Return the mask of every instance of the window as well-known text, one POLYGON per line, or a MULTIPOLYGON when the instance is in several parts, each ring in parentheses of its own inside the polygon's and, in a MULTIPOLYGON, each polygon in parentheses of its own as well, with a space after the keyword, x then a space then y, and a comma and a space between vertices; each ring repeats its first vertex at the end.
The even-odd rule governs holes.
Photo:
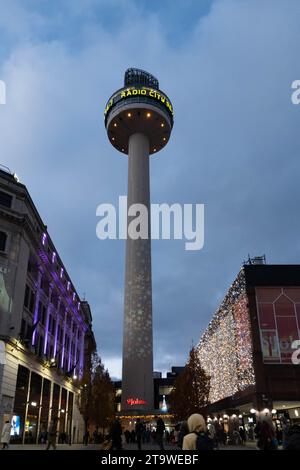
POLYGON ((42 325, 45 325, 46 317, 46 308, 43 304, 42 306, 42 314, 41 321, 42 325))
POLYGON ((67 425, 67 433, 70 437, 72 434, 72 424, 73 412, 73 408, 74 396, 72 392, 69 392, 68 406, 67 425))
POLYGON ((14 405, 14 415, 19 416, 20 420, 20 430, 18 435, 13 435, 10 441, 21 443, 22 441, 22 437, 25 425, 25 417, 27 396, 29 381, 29 370, 19 364, 18 369, 14 405))
POLYGON ((43 326, 45 325, 46 315, 46 308, 41 301, 39 301, 38 314, 38 318, 40 322, 43 326))
POLYGON ((52 324, 52 328, 51 332, 52 330, 52 335, 56 334, 55 333, 55 329, 56 323, 55 319, 54 318, 52 324))
POLYGON ((27 324, 25 320, 26 319, 22 319, 21 324, 20 336, 22 339, 25 338, 26 334, 27 324))
POLYGON ((34 310, 35 299, 35 295, 33 291, 31 289, 31 292, 29 304, 29 309, 32 314, 34 310))
POLYGON ((38 356, 41 357, 43 356, 43 351, 44 341, 44 337, 42 336, 40 336, 38 346, 38 356))
POLYGON ((12 202, 12 196, 6 193, 7 192, 0 191, 0 203, 1 205, 6 207, 11 208, 12 202))
POLYGON ((41 284, 41 288, 48 297, 49 294, 49 284, 47 280, 43 278, 42 277, 41 284))
POLYGON ((24 303, 24 307, 28 308, 29 300, 30 290, 28 285, 26 285, 25 292, 24 303))
POLYGON ((56 293, 54 291, 51 296, 51 302, 53 305, 53 306, 57 308, 58 306, 58 297, 56 293))
POLYGON ((49 316, 49 320, 48 329, 49 333, 52 333, 52 323, 53 319, 52 315, 49 316))
POLYGON ((67 390, 63 388, 61 390, 61 400, 60 407, 61 411, 59 423, 59 432, 64 432, 65 426, 66 415, 67 401, 67 390))
POLYGON ((1 231, 0 232, 0 251, 4 252, 6 251, 7 235, 5 232, 1 231))
POLYGON ((28 285, 27 284, 25 290, 24 303, 24 307, 28 308, 29 309, 32 314, 34 310, 35 299, 35 295, 28 285))
POLYGON ((43 383, 42 399, 42 403, 40 421, 40 430, 43 432, 47 432, 48 428, 48 421, 50 409, 50 400, 51 386, 51 382, 48 380, 44 378, 43 383))

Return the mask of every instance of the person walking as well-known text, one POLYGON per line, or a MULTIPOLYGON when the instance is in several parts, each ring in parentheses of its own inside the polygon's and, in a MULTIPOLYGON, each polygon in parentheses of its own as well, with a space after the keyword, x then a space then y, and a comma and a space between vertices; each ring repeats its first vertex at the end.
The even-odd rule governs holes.
POLYGON ((246 441, 246 433, 244 427, 241 426, 239 430, 240 438, 242 446, 243 445, 245 445, 246 441))
POLYGON ((127 428, 124 433, 125 439, 126 440, 126 444, 129 444, 130 442, 131 434, 129 430, 127 428))
POLYGON ((57 428, 58 418, 56 417, 54 417, 50 425, 48 435, 48 443, 46 449, 46 450, 50 450, 51 445, 52 446, 54 451, 55 449, 56 451, 56 444, 57 428))
POLYGON ((141 450, 141 443, 144 430, 144 426, 140 419, 141 418, 137 418, 135 427, 136 437, 138 448, 138 450, 141 450))
POLYGON ((182 449, 183 444, 183 440, 185 436, 185 435, 189 434, 189 430, 188 426, 187 421, 182 421, 179 425, 179 430, 177 444, 180 449, 182 449))
POLYGON ((202 415, 198 414, 192 414, 188 419, 187 423, 189 430, 189 434, 184 436, 182 450, 213 450, 213 440, 209 436, 209 435, 205 421, 202 415))
POLYGON ((4 425, 2 429, 1 438, 2 449, 4 450, 4 449, 9 447, 10 437, 11 426, 9 421, 7 420, 4 425))
POLYGON ((258 430, 258 438, 257 447, 261 450, 274 450, 278 447, 276 443, 274 427, 271 418, 264 418, 259 422, 257 426, 258 430))
POLYGON ((88 430, 87 429, 83 437, 83 443, 86 447, 88 445, 90 438, 90 434, 88 430))
POLYGON ((117 419, 115 419, 112 425, 111 431, 112 449, 113 450, 122 450, 122 429, 120 421, 117 419))
POLYGON ((165 429, 165 425, 163 420, 160 416, 157 420, 156 427, 156 440, 160 448, 160 450, 164 450, 163 439, 165 429))
POLYGON ((284 450, 291 451, 297 450, 298 452, 300 449, 300 425, 292 425, 294 426, 290 426, 288 435, 287 436, 284 450))

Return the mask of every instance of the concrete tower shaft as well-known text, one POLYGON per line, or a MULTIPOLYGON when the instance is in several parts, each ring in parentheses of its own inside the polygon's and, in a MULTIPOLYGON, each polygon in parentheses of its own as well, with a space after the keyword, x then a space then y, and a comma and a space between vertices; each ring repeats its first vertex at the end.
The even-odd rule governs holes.
MULTIPOLYGON (((143 134, 137 133, 131 135, 129 139, 128 184, 128 209, 134 204, 143 204, 148 210, 148 239, 135 239, 127 238, 126 247, 125 299, 124 312, 123 347, 122 388, 122 411, 130 409, 153 409, 153 350, 152 327, 152 290, 151 267, 150 207, 149 160, 149 138, 143 134), (128 402, 131 398, 138 402, 133 405, 128 402)), ((128 225, 132 218, 128 217, 128 225)))
MULTIPOLYGON (((159 90, 159 84, 157 79, 143 71, 136 69, 129 69, 125 74, 125 87, 114 93, 107 103, 105 110, 105 124, 109 140, 116 149, 128 155, 128 210, 135 204, 142 204, 148 211, 148 239, 133 239, 127 235, 126 248, 126 261, 124 315, 123 346, 122 388, 122 412, 148 412, 154 409, 153 394, 153 358, 151 254, 150 199, 149 155, 157 152, 165 146, 169 140, 173 124, 173 109, 169 97, 159 90)), ((128 215, 127 228, 132 221, 128 215)))

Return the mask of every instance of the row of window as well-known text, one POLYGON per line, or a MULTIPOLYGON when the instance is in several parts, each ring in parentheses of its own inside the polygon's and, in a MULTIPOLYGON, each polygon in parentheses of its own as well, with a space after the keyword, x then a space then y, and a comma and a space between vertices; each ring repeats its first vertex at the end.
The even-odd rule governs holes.
POLYGON ((68 277, 64 272, 64 268, 61 266, 57 260, 57 255, 55 251, 53 251, 53 248, 48 244, 47 239, 47 234, 43 232, 42 237, 42 244, 44 247, 49 259, 53 265, 54 268, 59 277, 60 281, 63 285, 66 290, 70 295, 74 304, 76 305, 78 310, 79 310, 80 306, 80 302, 76 295, 75 291, 72 290, 71 282, 68 277))
MULTIPOLYGON (((52 359, 54 355, 54 346, 49 341, 46 348, 46 352, 44 354, 44 334, 37 332, 35 339, 35 353, 41 358, 45 358, 52 359)), ((62 352, 62 345, 59 341, 57 344, 57 358, 58 366, 68 373, 68 362, 70 342, 70 338, 66 336, 64 355, 65 356, 63 365, 61 368, 62 352)), ((31 343, 33 331, 33 327, 23 318, 21 324, 20 338, 31 343)), ((71 347, 71 364, 76 365, 74 364, 75 358, 75 345, 73 341, 71 347)), ((80 351, 77 347, 76 353, 77 361, 80 356, 80 351)))
MULTIPOLYGON (((33 290, 26 284, 25 290, 24 303, 24 307, 28 309, 32 313, 34 313, 35 299, 35 294, 33 290)), ((39 301, 38 312, 38 321, 42 324, 40 325, 46 326, 47 309, 43 302, 39 301)), ((51 313, 49 316, 49 321, 48 330, 50 334, 55 335, 56 321, 51 313)), ((63 329, 60 324, 58 327, 58 340, 61 341, 63 336, 63 329)), ((70 329, 71 325, 71 317, 69 314, 67 317, 67 325, 70 329)), ((72 328, 72 333, 75 334, 77 326, 74 321, 72 328)), ((77 333, 78 341, 80 338, 80 329, 77 333)))

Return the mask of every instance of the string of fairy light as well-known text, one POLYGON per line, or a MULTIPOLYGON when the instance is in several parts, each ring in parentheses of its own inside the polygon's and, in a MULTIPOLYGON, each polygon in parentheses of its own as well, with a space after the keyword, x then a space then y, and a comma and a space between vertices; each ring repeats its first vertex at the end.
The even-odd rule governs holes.
POLYGON ((205 332, 203 334, 197 347, 198 356, 201 364, 205 371, 210 377, 210 394, 209 399, 211 403, 215 402, 226 397, 234 395, 235 393, 255 384, 255 378, 253 364, 253 358, 250 323, 244 271, 242 267, 240 271, 219 308, 215 313, 205 332))

